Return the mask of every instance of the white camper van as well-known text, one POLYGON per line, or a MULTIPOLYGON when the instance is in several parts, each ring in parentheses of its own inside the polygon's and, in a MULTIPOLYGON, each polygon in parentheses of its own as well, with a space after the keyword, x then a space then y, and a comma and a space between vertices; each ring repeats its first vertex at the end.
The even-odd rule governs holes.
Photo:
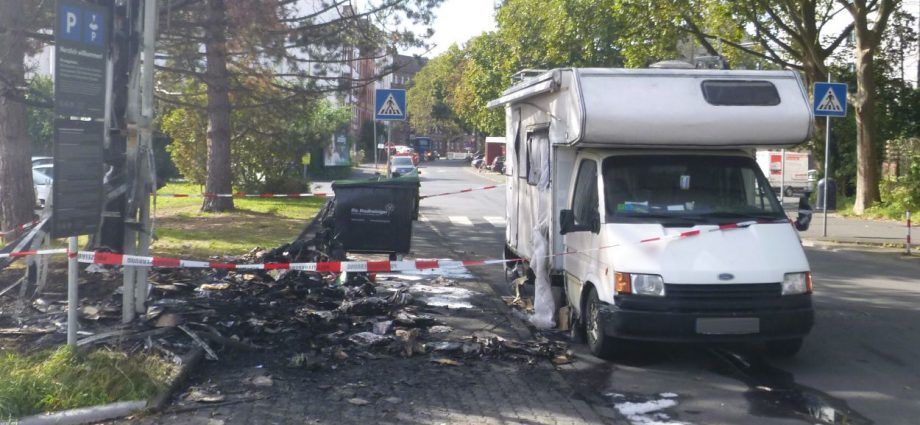
POLYGON ((534 76, 511 87, 488 106, 506 108, 507 202, 506 256, 527 263, 537 286, 536 311, 539 316, 549 284, 563 286, 575 329, 581 329, 593 353, 604 357, 630 347, 632 341, 715 342, 763 342, 768 351, 778 355, 795 355, 813 324, 810 271, 797 231, 807 228, 811 214, 803 200, 798 220, 790 222, 754 159, 755 147, 788 148, 809 139, 814 120, 802 82, 796 72, 653 69, 557 69, 534 76))

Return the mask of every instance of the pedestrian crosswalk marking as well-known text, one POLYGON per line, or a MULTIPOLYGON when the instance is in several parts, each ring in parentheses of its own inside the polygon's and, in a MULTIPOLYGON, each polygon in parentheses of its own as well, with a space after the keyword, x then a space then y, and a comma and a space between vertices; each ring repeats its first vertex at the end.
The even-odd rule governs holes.
POLYGON ((506 221, 504 217, 494 216, 484 216, 483 218, 491 224, 496 227, 503 227, 506 225, 506 221))
POLYGON ((393 95, 394 94, 389 94, 383 103, 382 107, 377 113, 377 115, 383 115, 402 116, 403 113, 393 95))
POLYGON ((448 219, 454 224, 462 225, 467 226, 472 226, 473 224, 468 217, 462 216, 449 216, 448 219))
POLYGON ((833 90, 828 89, 825 95, 822 99, 817 108, 818 111, 843 112, 843 108, 833 90))

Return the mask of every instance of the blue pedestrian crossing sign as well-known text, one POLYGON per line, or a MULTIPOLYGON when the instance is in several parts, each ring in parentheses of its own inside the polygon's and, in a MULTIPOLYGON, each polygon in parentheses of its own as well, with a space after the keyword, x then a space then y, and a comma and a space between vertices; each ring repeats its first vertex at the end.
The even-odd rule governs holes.
POLYGON ((847 89, 847 84, 843 83, 815 83, 814 94, 814 103, 813 110, 815 116, 841 117, 845 117, 847 113, 847 105, 846 101, 847 89))
POLYGON ((375 92, 375 120, 406 120, 406 91, 401 89, 377 89, 375 92))

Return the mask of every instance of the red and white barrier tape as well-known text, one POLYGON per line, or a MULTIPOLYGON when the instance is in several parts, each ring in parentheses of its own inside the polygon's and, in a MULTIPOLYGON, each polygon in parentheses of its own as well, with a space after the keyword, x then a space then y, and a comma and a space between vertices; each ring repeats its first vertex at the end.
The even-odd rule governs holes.
POLYGON ((469 188, 457 191, 447 192, 435 194, 426 195, 422 195, 418 198, 422 199, 441 196, 449 195, 453 194, 466 193, 474 191, 487 190, 496 188, 503 185, 493 185, 475 188, 469 188))
POLYGON ((324 192, 304 193, 256 193, 238 192, 236 193, 217 194, 213 193, 189 194, 165 193, 157 193, 157 197, 178 198, 299 198, 318 197, 322 198, 335 196, 324 192))
POLYGON ((0 231, 0 237, 15 233, 20 233, 26 230, 30 229, 39 223, 40 221, 36 219, 29 223, 23 224, 18 225, 11 229, 5 232, 0 231))
POLYGON ((78 257, 78 262, 108 265, 139 266, 165 268, 192 268, 234 270, 292 270, 336 273, 341 272, 382 272, 419 270, 473 266, 500 263, 506 260, 459 261, 453 260, 378 261, 361 261, 294 263, 275 263, 240 264, 183 260, 179 259, 129 255, 101 252, 80 251, 78 257))
POLYGON ((717 227, 717 228, 704 231, 702 230, 693 230, 682 232, 676 234, 645 239, 640 241, 640 243, 646 243, 660 241, 669 241, 682 239, 690 237, 698 236, 706 232, 715 232, 724 231, 747 228, 755 224, 766 224, 787 223, 787 221, 745 221, 745 222, 722 224, 717 227))
MULTIPOLYGON (((516 260, 495 259, 485 260, 432 260, 424 259, 405 261, 347 261, 300 263, 283 263, 279 262, 248 264, 239 264, 218 262, 186 260, 170 258, 129 255, 105 252, 81 251, 76 255, 79 262, 106 265, 136 266, 164 268, 187 268, 237 270, 292 270, 335 273, 344 272, 389 272, 464 267, 498 264, 516 260)), ((658 241, 669 241, 698 236, 704 233, 747 228, 755 224, 784 223, 786 222, 765 222, 749 221, 721 225, 717 228, 705 231, 693 230, 663 237, 650 238, 638 242, 641 244, 658 241)), ((0 254, 0 258, 63 254, 74 255, 66 249, 53 249, 36 251, 24 251, 5 254, 0 254)), ((551 257, 612 248, 622 244, 615 244, 585 251, 573 251, 552 255, 551 257)))
POLYGON ((26 251, 22 251, 7 253, 0 254, 0 258, 23 257, 31 256, 36 255, 46 255, 67 254, 68 250, 64 248, 59 249, 40 250, 26 251))
MULTIPOLYGON (((221 193, 217 194, 213 193, 189 194, 167 193, 157 193, 157 197, 174 198, 285 198, 334 197, 334 194, 322 192, 304 193, 257 193, 237 192, 235 193, 221 193)), ((420 195, 420 199, 477 191, 493 189, 503 185, 493 185, 481 187, 463 189, 463 190, 427 195, 420 195)))

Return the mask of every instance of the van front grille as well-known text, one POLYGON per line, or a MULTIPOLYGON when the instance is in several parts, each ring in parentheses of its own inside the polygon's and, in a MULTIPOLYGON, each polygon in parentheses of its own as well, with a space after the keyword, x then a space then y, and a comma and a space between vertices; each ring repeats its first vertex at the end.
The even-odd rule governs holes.
POLYGON ((714 300, 718 299, 723 300, 735 300, 759 298, 781 297, 781 283, 759 283, 757 284, 665 284, 666 297, 674 299, 714 300))

